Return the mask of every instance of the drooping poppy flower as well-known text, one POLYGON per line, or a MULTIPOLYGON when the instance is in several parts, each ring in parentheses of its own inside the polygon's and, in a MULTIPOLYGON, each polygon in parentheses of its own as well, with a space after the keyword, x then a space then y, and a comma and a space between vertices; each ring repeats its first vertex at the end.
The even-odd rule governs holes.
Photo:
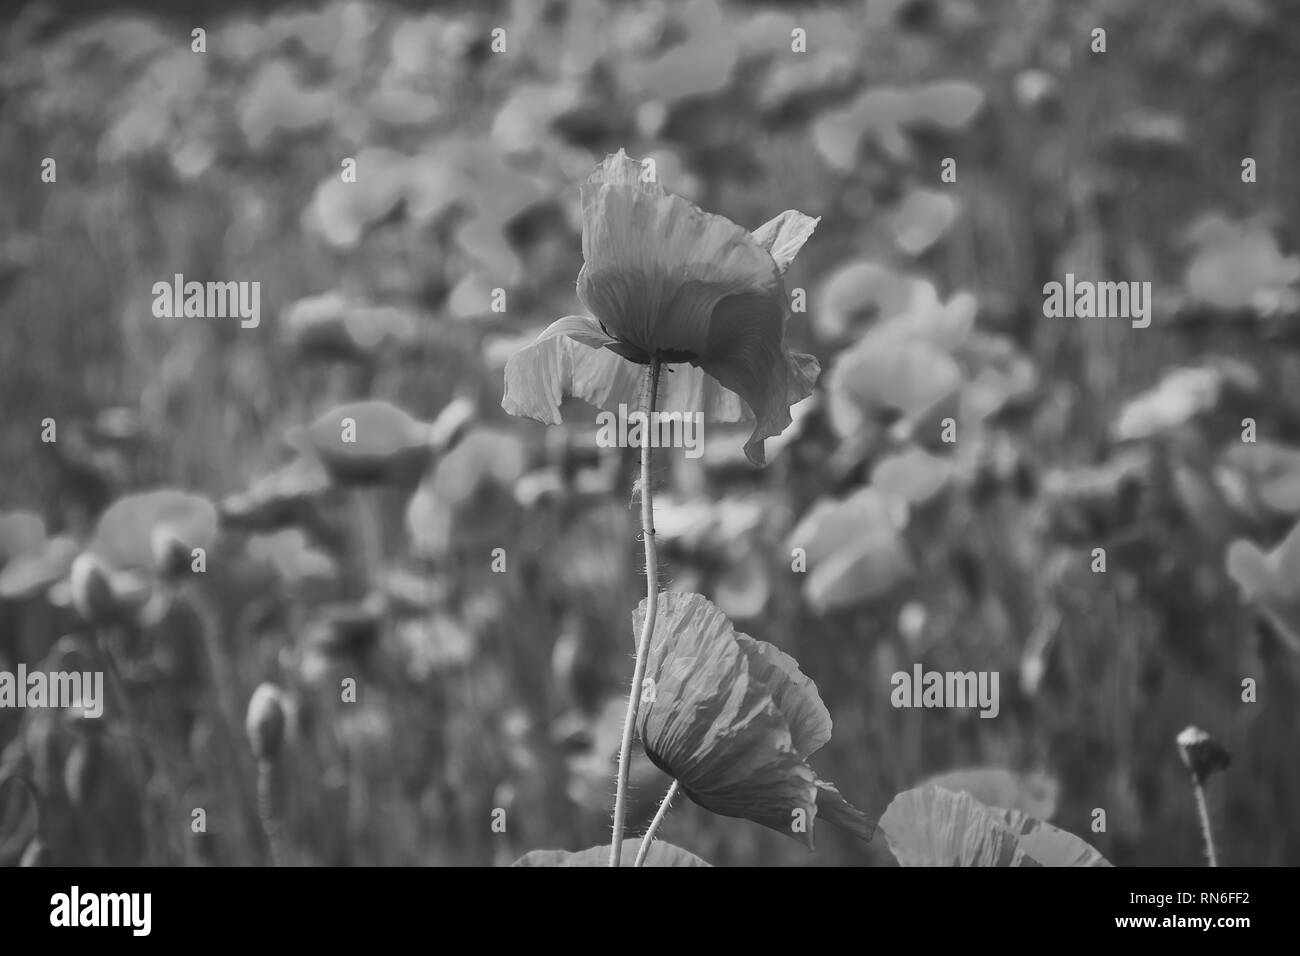
POLYGON ((506 363, 505 411, 553 425, 560 422, 560 401, 572 395, 608 411, 637 406, 641 376, 638 366, 655 358, 676 367, 662 377, 658 411, 702 412, 713 422, 755 421, 745 452, 754 464, 764 463, 763 439, 778 434, 791 423, 790 406, 809 395, 820 369, 815 357, 787 351, 784 341, 789 309, 782 275, 819 221, 790 209, 752 233, 721 216, 709 214, 647 178, 646 168, 622 152, 608 156, 581 188, 584 265, 578 278, 578 295, 591 316, 569 316, 554 323, 506 363))
MULTIPOLYGON (((735 632, 725 615, 700 594, 670 592, 659 595, 660 606, 647 658, 646 676, 654 683, 644 685, 637 726, 648 756, 661 770, 677 779, 690 799, 714 813, 751 820, 813 846, 812 825, 818 816, 864 840, 871 840, 875 825, 831 784, 819 779, 806 760, 831 738, 831 720, 812 680, 801 672, 795 660, 772 645, 735 632)), ((635 614, 635 634, 641 631, 646 605, 644 599, 635 614)))

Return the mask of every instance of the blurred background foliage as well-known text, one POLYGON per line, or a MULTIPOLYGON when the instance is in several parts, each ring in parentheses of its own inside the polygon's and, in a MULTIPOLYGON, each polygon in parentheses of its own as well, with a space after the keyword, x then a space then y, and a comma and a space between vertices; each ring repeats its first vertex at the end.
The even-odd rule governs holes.
MULTIPOLYGON (((752 229, 788 207, 823 219, 786 279, 807 296, 788 336, 823 361, 822 382, 757 471, 740 454, 748 428, 708 430, 703 459, 657 456, 665 585, 706 593, 745 631, 795 655, 833 713, 835 738, 812 762, 855 803, 878 815, 894 793, 954 769, 1001 768, 996 796, 1086 838, 1116 865, 1200 863, 1194 805, 1173 737, 1190 722, 1216 735, 1234 758, 1209 791, 1224 864, 1300 863, 1300 672, 1300 437, 1295 162, 1300 140, 1300 7, 1282 0, 879 0, 828 4, 519 2, 491 4, 210 5, 201 16, 160 4, 29 4, 5 14, 0 51, 0 669, 94 667, 100 643, 115 657, 130 704, 93 726, 66 712, 0 710, 3 764, 41 789, 40 840, 61 863, 264 863, 243 707, 263 680, 285 689, 286 730, 277 786, 287 863, 501 864, 535 848, 579 849, 608 839, 613 770, 632 651, 631 614, 642 588, 631 488, 635 452, 596 448, 593 410, 574 409, 560 428, 509 419, 499 410, 504 359, 554 318, 575 312, 581 249, 576 186, 607 151, 652 158, 665 186, 752 229), (892 708, 890 674, 925 668, 1001 672, 1000 716, 892 708), (1154 284, 1153 322, 1042 318, 1042 285, 1066 274, 1154 284), (152 284, 186 280, 260 281, 262 320, 154 318, 152 284), (155 525, 180 513, 207 545, 206 572, 179 576, 120 555, 156 545, 155 525), (363 461, 340 454, 328 411, 365 400, 363 461), (109 589, 88 615, 70 567, 83 549, 101 559, 109 589), (103 518, 114 501, 153 488, 183 489, 199 500, 146 498, 126 517, 103 518), (791 571, 791 548, 807 550, 809 573, 791 571), (57 160, 57 183, 40 182, 42 158, 57 160), (938 441, 943 418, 956 420, 956 444, 938 441), (1242 443, 1242 418, 1257 421, 1258 443, 1242 443), (339 700, 344 677, 357 680, 356 703, 339 700), (357 183, 341 182, 343 158, 356 159, 357 183), (1257 703, 1242 703, 1242 679, 1257 681, 1257 703), (1106 29, 1106 53, 1091 52, 1093 28, 1106 29)), ((890 854, 822 832, 815 855, 753 824, 710 816, 682 799, 660 835, 716 864, 891 864, 890 854)), ((19 861, 39 824, 19 790, 0 791, 0 861, 19 861)), ((643 828, 668 781, 640 757, 629 819, 643 828)))

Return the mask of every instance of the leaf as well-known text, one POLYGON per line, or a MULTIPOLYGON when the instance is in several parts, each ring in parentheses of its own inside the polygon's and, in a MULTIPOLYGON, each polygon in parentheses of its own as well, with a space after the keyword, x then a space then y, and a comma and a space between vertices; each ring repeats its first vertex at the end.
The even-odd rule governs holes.
MULTIPOLYGON (((575 852, 560 850, 533 850, 521 857, 511 865, 517 867, 608 867, 611 850, 610 844, 575 852)), ((693 854, 672 844, 656 840, 648 851, 644 866, 669 867, 710 867, 711 865, 693 854)), ((640 847, 640 839, 625 839, 621 847, 620 866, 632 867, 640 847)))
POLYGON ((217 512, 213 504, 205 497, 173 489, 160 489, 126 496, 113 503, 100 517, 93 537, 87 549, 115 569, 149 568, 155 563, 154 544, 157 532, 165 530, 187 551, 200 547, 207 548, 215 538, 217 527, 217 512))
POLYGON ((933 786, 957 793, 965 792, 989 808, 1011 808, 1042 820, 1050 820, 1055 813, 1059 786, 1055 780, 1041 773, 1018 774, 1002 768, 975 768, 947 772, 924 780, 918 787, 933 786))
POLYGON ((1108 867, 1112 865, 1092 846, 1070 833, 1034 818, 1019 810, 995 808, 995 812, 1001 821, 1016 838, 1020 848, 1032 860, 1045 867, 1108 867))
MULTIPOLYGON (((712 812, 751 820, 813 846, 812 825, 822 801, 836 806, 826 820, 846 827, 861 839, 870 839, 871 823, 828 785, 820 781, 803 759, 829 737, 829 718, 812 682, 800 673, 793 660, 775 648, 736 633, 724 614, 699 594, 668 592, 660 595, 658 613, 646 663, 646 676, 653 682, 654 694, 641 702, 636 722, 648 756, 661 770, 678 780, 689 798, 712 812)), ((634 614, 634 641, 639 634, 647 614, 644 600, 634 614)))
POLYGON ((1035 866, 1040 865, 1020 847, 1016 837, 996 813, 979 803, 967 793, 956 793, 930 785, 900 793, 891 801, 879 823, 891 850, 902 866, 1035 866))

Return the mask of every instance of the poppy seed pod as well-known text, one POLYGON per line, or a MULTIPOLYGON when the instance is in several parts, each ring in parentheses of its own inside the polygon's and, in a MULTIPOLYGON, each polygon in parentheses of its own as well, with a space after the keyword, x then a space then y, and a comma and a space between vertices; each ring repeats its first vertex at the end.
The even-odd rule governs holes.
POLYGON ((250 699, 246 719, 246 731, 253 754, 260 761, 274 758, 278 753, 283 741, 285 722, 285 716, 282 691, 270 682, 259 685, 250 699))
POLYGON ((87 623, 94 624, 108 623, 116 616, 117 604, 108 571, 99 559, 89 552, 83 552, 73 560, 69 573, 69 584, 72 603, 77 612, 87 623))
POLYGON ((1231 760, 1230 754, 1206 732, 1195 726, 1189 726, 1179 733, 1176 739, 1182 759, 1197 783, 1203 783, 1211 774, 1228 766, 1231 760))

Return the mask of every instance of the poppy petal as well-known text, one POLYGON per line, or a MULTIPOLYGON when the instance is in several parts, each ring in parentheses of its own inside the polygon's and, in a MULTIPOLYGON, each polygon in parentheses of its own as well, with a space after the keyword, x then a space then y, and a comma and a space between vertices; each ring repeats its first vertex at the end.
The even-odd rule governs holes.
MULTIPOLYGON (((513 862, 511 867, 608 867, 611 850, 609 844, 575 852, 560 850, 533 850, 513 862)), ((648 852, 643 865, 651 867, 710 867, 711 865, 697 856, 677 846, 661 841, 654 841, 648 852)), ((640 847, 640 840, 626 840, 621 847, 621 866, 632 867, 640 847)))
MULTIPOLYGON (((506 362, 503 407, 509 414, 531 418, 548 425, 561 423, 560 406, 565 397, 577 397, 598 408, 617 413, 620 404, 635 410, 642 399, 644 368, 615 353, 609 343, 617 341, 606 336, 593 319, 574 316, 552 323, 532 344, 520 350, 506 362)), ((663 371, 656 408, 662 412, 703 412, 707 422, 720 423, 743 421, 752 416, 739 397, 705 375, 701 369, 687 365, 673 365, 663 371)))
POLYGON ((819 818, 866 842, 871 842, 877 825, 868 815, 850 803, 833 784, 818 779, 816 783, 817 787, 817 809, 819 818))
POLYGON ((578 277, 578 296, 611 334, 650 354, 669 352, 704 356, 712 343, 710 329, 716 308, 726 299, 737 295, 764 301, 762 308, 751 305, 745 310, 750 320, 759 320, 779 349, 784 325, 784 288, 774 259, 743 227, 721 216, 707 213, 681 197, 666 193, 657 182, 642 183, 637 175, 640 165, 621 152, 607 160, 581 188, 584 221, 583 238, 584 265, 578 277))
POLYGON ((806 758, 821 748, 831 737, 831 719, 828 711, 820 699, 813 681, 801 672, 795 659, 769 643, 755 640, 741 633, 736 638, 748 661, 750 675, 765 687, 788 724, 794 744, 801 757, 806 758))
MULTIPOLYGON (((746 659, 730 623, 718 609, 699 594, 662 593, 645 674, 654 681, 654 700, 647 695, 638 711, 638 729, 648 755, 658 768, 678 779, 690 799, 716 814, 748 819, 812 845, 812 825, 816 812, 816 776, 800 757, 787 724, 763 684, 750 676, 746 659)), ((644 600, 633 617, 638 634, 645 614, 644 600)))
POLYGON ((752 238, 771 255, 781 273, 785 272, 802 247, 811 236, 820 220, 792 209, 785 211, 753 231, 752 238))
MULTIPOLYGON (((830 739, 830 718, 811 680, 801 673, 795 660, 770 644, 737 633, 721 610, 699 594, 668 592, 659 596, 660 606, 645 671, 653 682, 653 699, 647 694, 638 713, 638 729, 651 762, 677 779, 690 799, 717 814, 745 818, 812 845, 812 826, 817 813, 825 809, 827 821, 869 841, 875 828, 868 817, 848 803, 833 785, 818 780, 803 758, 830 739)), ((634 616, 635 633, 640 632, 647 609, 643 600, 634 616)))

